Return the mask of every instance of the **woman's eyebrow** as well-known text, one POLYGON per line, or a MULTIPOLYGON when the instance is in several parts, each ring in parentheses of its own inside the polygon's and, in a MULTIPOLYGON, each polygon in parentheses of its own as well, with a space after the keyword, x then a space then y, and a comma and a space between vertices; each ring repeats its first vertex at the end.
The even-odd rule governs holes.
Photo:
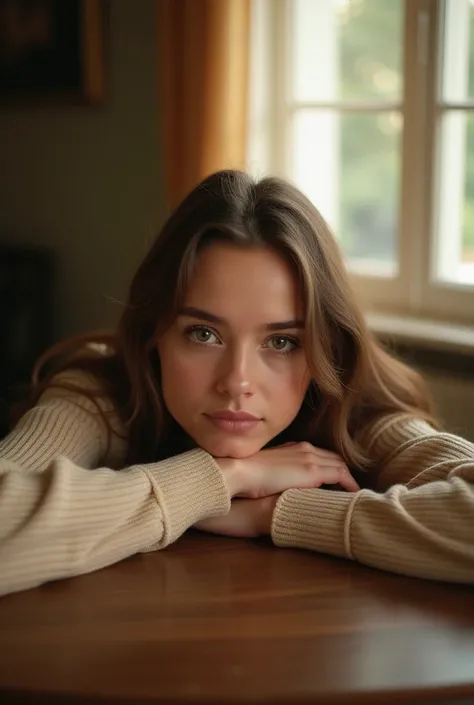
POLYGON ((297 319, 291 319, 291 320, 279 322, 271 323, 265 325, 265 329, 272 332, 281 330, 290 329, 304 329, 305 325, 304 321, 297 319))
MULTIPOLYGON (((207 321, 219 325, 229 325, 225 318, 220 317, 212 313, 196 307, 185 307, 179 310, 178 316, 187 316, 193 318, 207 321)), ((264 326, 265 330, 273 332, 276 331, 288 329, 304 329, 305 325, 303 320, 298 319, 289 319, 291 320, 269 323, 264 326)))
POLYGON ((212 323, 219 324, 226 324, 226 320, 216 315, 199 308, 195 307, 183 307, 178 312, 178 316, 186 316, 197 319, 205 320, 212 323))

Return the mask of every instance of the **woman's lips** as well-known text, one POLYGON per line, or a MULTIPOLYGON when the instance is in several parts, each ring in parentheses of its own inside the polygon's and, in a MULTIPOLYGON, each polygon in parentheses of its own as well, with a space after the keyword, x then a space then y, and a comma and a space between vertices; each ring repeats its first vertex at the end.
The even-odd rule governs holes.
POLYGON ((205 414, 205 417, 217 428, 225 432, 239 434, 244 434, 254 429, 262 420, 244 412, 218 412, 217 414, 209 415, 205 414))

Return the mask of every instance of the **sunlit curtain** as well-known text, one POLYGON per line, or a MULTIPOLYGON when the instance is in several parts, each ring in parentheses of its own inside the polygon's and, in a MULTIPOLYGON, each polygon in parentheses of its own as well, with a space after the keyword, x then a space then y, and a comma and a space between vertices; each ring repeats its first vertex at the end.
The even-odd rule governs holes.
POLYGON ((158 0, 159 41, 160 45, 160 95, 159 106, 164 157, 164 173, 167 205, 173 206, 206 175, 222 168, 245 168, 249 49, 250 15, 251 0, 158 0))

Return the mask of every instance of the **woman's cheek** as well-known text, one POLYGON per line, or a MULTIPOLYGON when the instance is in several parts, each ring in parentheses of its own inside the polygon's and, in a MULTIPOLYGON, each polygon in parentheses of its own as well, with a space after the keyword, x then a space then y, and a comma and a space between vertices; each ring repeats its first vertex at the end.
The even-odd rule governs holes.
POLYGON ((174 363, 178 382, 181 386, 190 385, 195 388, 204 386, 213 375, 217 365, 217 355, 210 352, 212 351, 200 351, 202 350, 193 351, 185 350, 176 354, 174 363))

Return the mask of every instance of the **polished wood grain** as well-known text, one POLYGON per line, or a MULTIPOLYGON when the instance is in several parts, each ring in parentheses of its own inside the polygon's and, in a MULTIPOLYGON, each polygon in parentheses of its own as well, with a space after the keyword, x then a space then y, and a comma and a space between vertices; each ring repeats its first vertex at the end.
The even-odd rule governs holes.
POLYGON ((137 556, 103 571, 0 598, 0 703, 106 703, 138 705, 153 703, 233 704, 242 703, 309 704, 419 702, 474 702, 474 589, 395 576, 345 561, 301 551, 276 548, 266 541, 227 539, 191 532, 164 551, 137 556))

